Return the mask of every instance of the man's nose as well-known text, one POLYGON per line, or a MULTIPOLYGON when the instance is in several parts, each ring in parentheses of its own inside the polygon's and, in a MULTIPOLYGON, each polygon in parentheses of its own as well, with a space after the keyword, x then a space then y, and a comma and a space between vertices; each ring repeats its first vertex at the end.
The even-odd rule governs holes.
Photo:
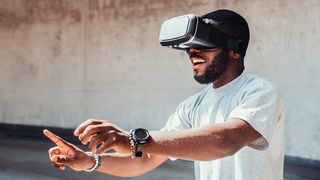
POLYGON ((187 51, 192 52, 198 52, 196 53, 200 52, 200 50, 193 48, 191 48, 187 51))
POLYGON ((187 50, 187 52, 189 56, 193 53, 198 53, 201 51, 194 48, 191 48, 187 50))

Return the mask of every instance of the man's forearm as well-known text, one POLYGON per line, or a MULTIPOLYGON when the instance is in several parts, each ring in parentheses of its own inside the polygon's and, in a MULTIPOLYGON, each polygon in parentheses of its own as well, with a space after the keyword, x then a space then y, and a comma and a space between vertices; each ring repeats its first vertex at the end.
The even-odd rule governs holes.
POLYGON ((116 153, 111 154, 109 153, 104 153, 106 154, 102 154, 101 166, 97 169, 98 172, 105 173, 116 176, 125 177, 131 177, 138 176, 150 171, 155 168, 157 167, 167 160, 167 157, 161 156, 151 156, 149 159, 148 157, 142 158, 131 158, 131 156, 118 154, 116 153))
POLYGON ((227 142, 222 143, 224 137, 217 135, 213 135, 208 132, 201 131, 200 129, 191 129, 187 130, 173 132, 154 132, 151 134, 152 138, 151 142, 146 146, 146 152, 152 154, 159 154, 166 155, 177 158, 187 160, 197 160, 202 161, 218 159, 229 155, 229 151, 231 153, 230 147, 227 147, 227 142))
POLYGON ((163 155, 175 157, 180 159, 191 160, 197 160, 204 161, 217 159, 232 155, 236 152, 241 148, 246 145, 253 140, 260 136, 259 134, 255 132, 251 126, 245 122, 240 120, 237 120, 233 122, 213 125, 209 125, 204 127, 185 130, 174 132, 151 132, 152 139, 145 149, 146 153, 163 155))

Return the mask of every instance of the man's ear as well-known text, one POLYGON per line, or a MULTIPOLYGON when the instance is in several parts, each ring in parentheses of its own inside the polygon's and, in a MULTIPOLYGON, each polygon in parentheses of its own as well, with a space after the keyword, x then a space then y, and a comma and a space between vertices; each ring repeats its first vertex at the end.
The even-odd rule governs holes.
POLYGON ((233 50, 229 50, 228 52, 229 56, 231 59, 235 59, 236 60, 241 59, 241 55, 237 52, 233 50))

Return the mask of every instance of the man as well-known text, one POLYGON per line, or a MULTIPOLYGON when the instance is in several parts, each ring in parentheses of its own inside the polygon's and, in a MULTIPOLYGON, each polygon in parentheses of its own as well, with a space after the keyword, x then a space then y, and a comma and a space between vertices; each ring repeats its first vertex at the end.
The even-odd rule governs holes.
MULTIPOLYGON (((200 17, 200 21, 206 22, 210 27, 218 29, 226 39, 235 39, 238 44, 230 46, 230 42, 226 43, 222 40, 214 40, 216 47, 211 49, 200 48, 200 44, 185 48, 190 58, 193 68, 195 80, 202 84, 208 84, 203 90, 180 103, 175 112, 161 131, 149 133, 147 130, 139 128, 129 132, 123 130, 112 123, 102 120, 87 120, 75 130, 74 135, 78 137, 83 144, 89 143, 89 147, 94 153, 86 153, 45 129, 44 134, 58 145, 49 150, 50 159, 57 168, 64 169, 66 165, 77 171, 85 170, 90 171, 95 170, 117 176, 131 177, 143 174, 157 167, 169 159, 181 159, 195 161, 195 176, 197 180, 226 179, 270 180, 283 178, 283 162, 284 158, 283 141, 283 102, 276 87, 272 83, 249 73, 244 70, 244 59, 249 40, 249 29, 246 20, 235 12, 227 10, 218 10, 200 17), (117 153, 104 153, 112 149, 117 153)), ((191 19, 196 19, 194 15, 191 19)))

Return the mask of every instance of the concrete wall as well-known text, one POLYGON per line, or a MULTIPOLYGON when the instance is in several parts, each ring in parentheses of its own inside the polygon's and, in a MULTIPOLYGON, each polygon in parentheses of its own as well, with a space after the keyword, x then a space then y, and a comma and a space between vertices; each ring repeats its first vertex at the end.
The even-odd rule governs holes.
POLYGON ((319 104, 320 100, 319 92, 320 82, 319 74, 320 38, 320 0, 273 0, 267 1, 253 0, 218 0, 214 1, 174 0, 151 1, 145 0, 0 0, 0 123, 39 125, 73 128, 88 118, 108 119, 126 129, 141 126, 156 130, 162 127, 179 102, 202 88, 192 79, 192 70, 187 57, 184 53, 161 47, 158 42, 158 35, 161 24, 165 19, 178 15, 190 13, 202 14, 220 8, 230 8, 242 14, 249 22, 252 37, 246 59, 247 70, 267 77, 281 87, 287 106, 286 131, 286 154, 289 155, 320 160, 319 104))

